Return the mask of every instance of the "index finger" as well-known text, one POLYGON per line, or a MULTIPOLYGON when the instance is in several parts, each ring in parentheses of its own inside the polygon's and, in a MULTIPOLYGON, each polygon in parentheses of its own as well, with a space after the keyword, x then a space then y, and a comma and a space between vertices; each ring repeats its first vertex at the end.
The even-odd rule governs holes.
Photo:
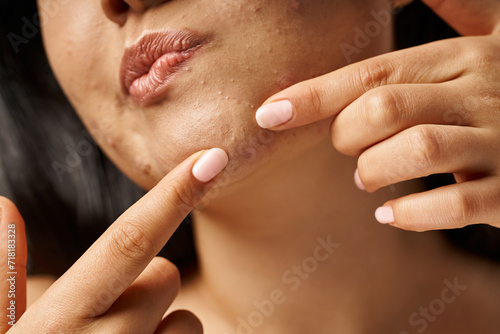
POLYGON ((168 174, 150 191, 116 220, 104 233, 66 273, 48 289, 58 300, 62 299, 65 304, 78 305, 77 316, 90 317, 103 314, 140 274, 168 240, 181 222, 197 203, 215 184, 215 176, 224 169, 228 161, 227 153, 220 149, 212 149, 204 153, 199 152, 192 155, 168 174))
POLYGON ((276 130, 284 130, 311 123, 335 116, 350 104, 370 90, 384 85, 414 83, 437 83, 449 81, 463 74, 463 65, 456 61, 459 45, 456 40, 447 40, 389 53, 352 64, 325 75, 298 83, 274 95, 265 101, 262 107, 257 110, 256 117, 257 122, 261 127, 276 130), (459 63, 453 66, 449 63, 459 63))

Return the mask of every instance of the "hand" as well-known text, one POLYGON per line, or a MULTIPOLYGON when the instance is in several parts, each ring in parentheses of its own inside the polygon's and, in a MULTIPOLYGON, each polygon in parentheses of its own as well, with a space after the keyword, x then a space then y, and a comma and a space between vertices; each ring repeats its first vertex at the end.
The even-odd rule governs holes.
POLYGON ((438 173, 453 173, 457 183, 421 193, 413 194, 389 201, 376 211, 378 221, 408 230, 421 231, 438 229, 457 228, 472 224, 486 223, 500 228, 500 2, 495 0, 425 0, 428 5, 463 34, 491 34, 478 37, 462 37, 433 43, 372 58, 343 68, 326 75, 297 84, 269 98, 257 112, 256 119, 260 126, 274 130, 285 130, 332 117, 330 131, 333 144, 339 152, 353 156, 359 156, 355 176, 356 185, 369 192, 399 182, 438 173))
MULTIPOLYGON (((10 302, 4 283, 0 296, 2 311, 1 333, 20 333, 203 333, 201 322, 188 311, 176 311, 162 319, 175 297, 180 287, 180 278, 177 268, 164 258, 155 257, 184 218, 217 181, 213 178, 226 166, 228 159, 226 153, 218 148, 205 152, 199 152, 192 155, 171 172, 153 189, 118 218, 69 270, 56 281, 22 316, 12 328, 7 324, 6 307, 10 302)), ((0 226, 2 250, 7 249, 6 226, 16 226, 17 260, 19 264, 16 286, 20 294, 17 301, 17 319, 24 312, 26 275, 24 269, 26 258, 26 244, 22 219, 14 205, 3 197, 0 202, 2 212, 0 226)), ((1 261, 3 275, 12 270, 5 268, 6 256, 1 261)))

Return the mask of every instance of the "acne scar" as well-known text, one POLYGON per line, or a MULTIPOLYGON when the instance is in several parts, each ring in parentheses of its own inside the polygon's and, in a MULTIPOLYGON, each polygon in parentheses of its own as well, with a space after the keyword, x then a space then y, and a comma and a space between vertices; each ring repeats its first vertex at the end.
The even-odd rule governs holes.
POLYGON ((151 165, 148 163, 140 160, 136 160, 136 167, 139 172, 146 176, 150 174, 151 170, 151 165))

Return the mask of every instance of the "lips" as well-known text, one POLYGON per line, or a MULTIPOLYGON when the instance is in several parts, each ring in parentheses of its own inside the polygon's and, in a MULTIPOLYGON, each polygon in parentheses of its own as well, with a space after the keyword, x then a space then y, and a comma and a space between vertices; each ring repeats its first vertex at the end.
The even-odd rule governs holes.
POLYGON ((189 30, 179 30, 170 29, 166 30, 145 33, 135 44, 126 48, 122 59, 120 69, 120 79, 122 87, 125 93, 129 95, 137 104, 144 105, 154 102, 164 95, 170 85, 174 76, 199 49, 203 46, 204 38, 189 30))

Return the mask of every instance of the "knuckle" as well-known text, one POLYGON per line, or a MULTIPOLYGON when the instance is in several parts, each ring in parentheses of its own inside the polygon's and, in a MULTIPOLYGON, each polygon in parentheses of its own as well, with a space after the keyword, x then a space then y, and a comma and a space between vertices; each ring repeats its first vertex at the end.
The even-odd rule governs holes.
POLYGON ((455 188, 450 199, 449 210, 449 218, 454 222, 458 223, 460 227, 467 225, 472 222, 475 215, 476 209, 474 204, 474 200, 466 193, 455 188))
POLYGON ((472 64, 473 68, 486 71, 491 73, 491 67, 496 65, 498 62, 498 56, 497 54, 498 50, 493 50, 490 46, 483 43, 475 42, 471 47, 464 50, 465 54, 466 64, 472 64))
POLYGON ((438 161, 440 157, 440 142, 436 133, 436 129, 426 126, 416 126, 413 131, 409 131, 407 137, 408 145, 412 153, 412 158, 411 164, 416 168, 423 171, 431 169, 438 161))
POLYGON ((127 222, 120 222, 113 231, 111 235, 111 251, 118 257, 124 257, 136 260, 141 260, 153 253, 155 248, 154 244, 150 238, 137 223, 127 222))
POLYGON ((388 75, 390 72, 388 64, 384 63, 379 59, 371 59, 363 63, 359 69, 359 79, 362 86, 365 91, 368 91, 374 88, 386 85, 388 81, 388 75))
POLYGON ((318 87, 312 85, 308 85, 306 94, 307 94, 308 101, 310 101, 314 114, 319 115, 321 115, 323 110, 322 107, 322 101, 320 92, 318 91, 318 87))
POLYGON ((367 125, 378 131, 380 128, 389 126, 392 127, 398 124, 401 118, 401 102, 399 96, 392 90, 386 87, 372 91, 374 93, 368 93, 366 97, 365 109, 367 125))

